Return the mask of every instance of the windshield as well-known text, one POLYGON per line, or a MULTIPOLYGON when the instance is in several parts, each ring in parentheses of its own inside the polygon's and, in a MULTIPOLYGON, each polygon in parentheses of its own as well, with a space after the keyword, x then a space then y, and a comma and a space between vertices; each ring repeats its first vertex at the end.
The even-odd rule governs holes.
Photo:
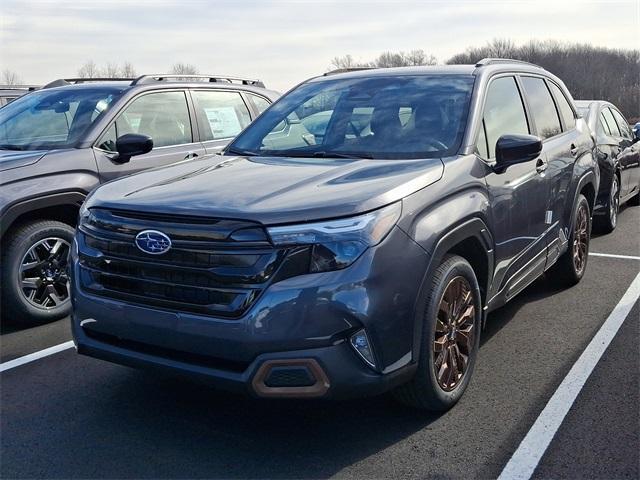
POLYGON ((226 150, 230 153, 252 155, 319 157, 355 157, 387 159, 440 157, 455 153, 459 148, 464 130, 474 78, 469 75, 403 75, 314 81, 303 84, 276 102, 237 138, 226 150))
POLYGON ((33 92, 17 99, 0 110, 0 149, 21 150, 58 149, 73 147, 88 129, 92 125, 107 112, 116 99, 122 94, 122 90, 101 88, 66 88, 33 92))

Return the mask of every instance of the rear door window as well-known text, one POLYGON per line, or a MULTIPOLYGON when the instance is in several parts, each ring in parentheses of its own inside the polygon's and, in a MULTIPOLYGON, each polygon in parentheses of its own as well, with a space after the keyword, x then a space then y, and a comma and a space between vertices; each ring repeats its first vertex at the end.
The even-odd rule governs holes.
POLYGON ((550 92, 542 78, 532 77, 521 77, 522 82, 536 127, 538 135, 544 139, 557 135, 562 131, 557 110, 550 92))
MULTIPOLYGON (((489 85, 483 114, 487 146, 478 146, 479 152, 488 151, 489 158, 494 158, 496 142, 502 135, 511 134, 528 134, 529 130, 525 112, 520 93, 514 77, 503 77, 495 80, 489 85)), ((479 138, 480 143, 483 138, 479 138)))
POLYGON ((233 138, 251 122, 249 111, 239 92, 229 91, 217 91, 195 90, 191 92, 195 102, 201 141, 206 141, 233 138))
POLYGON ((248 97, 258 112, 258 114, 260 114, 269 107, 271 103, 263 97, 257 95, 251 94, 247 94, 248 97))

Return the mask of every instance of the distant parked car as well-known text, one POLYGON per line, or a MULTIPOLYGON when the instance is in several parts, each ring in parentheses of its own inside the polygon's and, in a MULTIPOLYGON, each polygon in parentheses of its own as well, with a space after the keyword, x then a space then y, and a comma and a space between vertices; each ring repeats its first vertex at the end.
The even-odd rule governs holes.
POLYGON ((10 103, 14 100, 25 94, 38 89, 40 87, 33 85, 0 85, 0 108, 10 103))
POLYGON ((66 315, 70 308, 66 271, 66 260, 72 241, 78 210, 88 193, 99 184, 124 175, 217 152, 264 110, 279 94, 265 89, 261 81, 215 76, 195 76, 145 75, 136 79, 104 80, 58 80, 11 103, 0 109, 0 233, 2 240, 1 288, 3 316, 38 321, 45 321, 66 315), (132 144, 145 147, 133 149, 132 144))
POLYGON ((601 173, 601 180, 594 213, 594 226, 598 227, 604 232, 611 232, 616 228, 619 206, 626 201, 638 205, 640 192, 640 133, 637 128, 633 131, 626 119, 614 105, 605 101, 589 100, 576 101, 576 105, 579 111, 584 117, 595 136, 597 147, 597 157, 601 173))

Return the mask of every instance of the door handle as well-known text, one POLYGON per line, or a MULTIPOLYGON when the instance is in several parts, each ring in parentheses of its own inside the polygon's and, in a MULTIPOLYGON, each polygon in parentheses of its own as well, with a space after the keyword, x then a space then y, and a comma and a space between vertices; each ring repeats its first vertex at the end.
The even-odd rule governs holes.
POLYGON ((186 156, 185 155, 184 160, 186 160, 198 157, 198 154, 194 152, 188 152, 186 156))
POLYGON ((578 149, 575 144, 571 144, 570 149, 570 154, 575 157, 578 153, 578 149))
POLYGON ((536 165, 536 169, 537 173, 542 173, 546 170, 548 165, 547 161, 541 158, 537 161, 536 165))

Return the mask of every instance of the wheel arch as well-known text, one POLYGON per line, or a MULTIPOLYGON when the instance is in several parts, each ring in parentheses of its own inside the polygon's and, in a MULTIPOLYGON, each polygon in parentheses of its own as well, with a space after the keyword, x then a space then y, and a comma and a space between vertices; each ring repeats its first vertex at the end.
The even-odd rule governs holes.
POLYGON ((8 230, 16 225, 32 220, 42 219, 53 220, 58 220, 71 226, 75 226, 77 221, 77 216, 79 209, 86 197, 85 193, 78 191, 69 191, 33 198, 15 203, 8 207, 1 217, 0 224, 0 237, 3 237, 8 230))
POLYGON ((488 227, 480 217, 471 217, 451 227, 437 241, 434 248, 426 271, 421 284, 414 311, 415 316, 413 345, 414 361, 417 361, 417 356, 420 351, 420 343, 423 328, 422 315, 425 310, 428 296, 426 290, 429 286, 429 282, 435 271, 447 254, 454 254, 460 256, 469 262, 476 274, 480 290, 481 303, 483 307, 482 316, 483 326, 486 317, 484 308, 494 268, 494 257, 493 238, 488 227))

